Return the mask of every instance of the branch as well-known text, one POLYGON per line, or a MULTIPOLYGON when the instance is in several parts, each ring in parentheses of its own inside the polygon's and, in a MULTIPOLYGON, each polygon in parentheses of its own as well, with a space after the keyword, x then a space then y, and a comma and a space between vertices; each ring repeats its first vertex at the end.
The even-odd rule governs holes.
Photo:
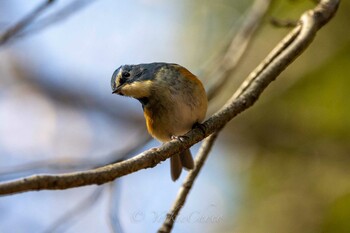
MULTIPOLYGON (((211 148, 217 137, 218 131, 205 139, 197 156, 194 170, 190 171, 187 176, 181 188, 180 189, 172 207, 168 213, 164 222, 160 229, 159 228, 158 233, 170 233, 172 229, 176 219, 180 211, 183 207, 190 191, 193 186, 194 181, 198 175, 204 163, 207 158, 211 148)), ((258 80, 260 73, 269 65, 273 63, 274 59, 277 59, 281 52, 285 50, 294 40, 294 44, 299 42, 296 39, 297 34, 301 32, 299 27, 294 31, 292 32, 280 43, 277 46, 270 54, 255 71, 251 73, 251 74, 236 92, 231 99, 236 99, 242 95, 248 88, 252 86, 253 82, 258 80)), ((301 36, 299 41, 302 45, 302 40, 304 37, 301 36)), ((227 73, 226 80, 230 74, 229 70, 227 73)), ((238 63, 238 61, 233 63, 235 67, 238 63)), ((317 12, 317 6, 314 11, 317 12)), ((226 78, 223 76, 222 81, 226 78)), ((335 13, 336 8, 335 6, 334 11, 335 13)), ((240 53, 243 54, 244 50, 240 53)), ((327 22, 325 21, 323 24, 327 22)), ((321 27, 320 25, 318 29, 321 27)), ((307 38, 306 34, 305 38, 307 38)))
POLYGON ((106 156, 102 156, 98 159, 74 159, 70 158, 52 159, 44 160, 6 168, 4 167, 0 169, 0 176, 3 181, 5 176, 17 176, 20 174, 32 172, 37 171, 44 168, 52 172, 81 170, 86 169, 90 169, 99 167, 107 165, 107 164, 116 163, 124 160, 144 147, 152 139, 148 134, 144 134, 140 132, 138 138, 132 141, 132 143, 125 148, 119 150, 111 153, 111 154, 106 156))
POLYGON ((23 30, 15 36, 17 37, 15 38, 26 36, 42 30, 54 24, 59 23, 59 22, 67 19, 73 15, 77 12, 83 9, 89 5, 90 4, 96 2, 93 0, 80 0, 78 1, 73 1, 68 4, 50 15, 46 16, 46 17, 39 20, 27 30, 23 30))
POLYGON ((121 189, 120 185, 118 186, 117 187, 117 182, 113 182, 108 186, 110 187, 109 191, 109 201, 108 205, 109 211, 109 225, 112 233, 123 233, 124 231, 121 224, 119 214, 120 216, 120 205, 121 189))
POLYGON ((100 199, 103 189, 102 187, 98 187, 97 189, 93 191, 90 195, 82 200, 75 206, 70 210, 65 213, 52 224, 51 225, 48 229, 44 231, 45 233, 62 232, 70 226, 68 225, 72 225, 79 215, 86 214, 88 210, 92 208, 97 202, 100 199))
POLYGON ((65 189, 87 185, 97 184, 99 185, 113 180, 117 178, 137 171, 143 169, 153 167, 175 154, 188 148, 213 133, 221 129, 231 120, 237 115, 253 105, 269 84, 294 60, 307 48, 315 36, 317 31, 330 20, 335 13, 339 4, 339 0, 323 0, 312 10, 310 10, 303 14, 300 20, 300 25, 293 30, 268 56, 266 60, 251 73, 240 89, 242 94, 236 94, 216 113, 203 123, 203 129, 196 128, 187 133, 184 141, 174 140, 164 144, 160 147, 146 151, 130 159, 117 163, 91 170, 57 175, 38 175, 26 177, 22 179, 6 182, 0 184, 0 195, 13 194, 27 191, 48 189, 52 190, 57 189, 65 189))
MULTIPOLYGON (((255 2, 245 15, 242 25, 237 33, 227 42, 227 47, 224 51, 217 55, 219 62, 214 62, 217 68, 206 73, 206 77, 216 76, 215 82, 208 88, 207 94, 210 101, 225 85, 239 63, 252 40, 252 38, 258 27, 270 4, 270 0, 255 0, 255 2)), ((47 160, 30 163, 13 167, 0 169, 0 176, 3 181, 5 176, 12 176, 20 174, 25 175, 30 172, 36 171, 63 172, 96 168, 102 166, 113 163, 119 162, 126 159, 126 155, 129 155, 152 139, 148 136, 142 137, 140 141, 145 142, 134 146, 129 146, 126 151, 116 152, 123 155, 117 157, 122 159, 115 160, 115 152, 110 159, 104 159, 104 162, 92 160, 62 158, 58 160, 47 160)), ((96 104, 96 100, 86 100, 86 93, 83 98, 77 93, 66 89, 62 95, 62 90, 58 91, 56 87, 43 82, 32 75, 28 75, 28 71, 22 69, 18 75, 23 76, 23 81, 28 81, 28 79, 34 81, 35 85, 39 86, 45 94, 56 101, 65 100, 62 102, 71 104, 84 103, 91 105, 85 106, 90 108, 96 106, 110 110, 110 107, 100 103, 96 104), (67 103, 67 98, 70 100, 67 103)), ((82 3, 77 4, 74 2, 61 12, 56 12, 56 16, 51 16, 52 20, 40 20, 50 22, 59 17, 75 11, 77 7, 82 8, 82 3)), ((214 63, 208 66, 214 67, 214 63)), ((35 25, 40 25, 38 21, 35 25)), ((108 113, 114 116, 114 113, 108 113)))
POLYGON ((15 39, 22 38, 30 34, 37 32, 46 28, 60 21, 65 20, 70 16, 92 3, 95 2, 91 0, 79 1, 74 1, 68 4, 64 7, 62 9, 58 10, 50 15, 38 20, 33 25, 33 23, 43 12, 49 8, 49 6, 53 4, 56 0, 47 0, 40 5, 13 26, 6 30, 0 37, 0 46, 5 44, 10 41, 15 39))
MULTIPOLYGON (((218 92, 223 88, 243 57, 262 19, 269 8, 271 1, 267 0, 262 1, 256 0, 248 12, 243 24, 238 32, 231 41, 225 53, 219 63, 211 74, 213 77, 216 73, 216 79, 213 85, 207 90, 208 99, 210 100, 215 97, 218 92)), ((169 211, 161 227, 158 231, 160 233, 170 233, 177 217, 180 211, 183 207, 190 191, 193 186, 195 180, 198 176, 200 171, 203 166, 220 131, 217 131, 204 140, 196 157, 195 164, 195 168, 189 172, 181 188, 180 189, 172 207, 169 211)))
POLYGON ((218 133, 214 133, 204 140, 202 145, 196 157, 195 161, 195 165, 194 169, 189 172, 179 191, 175 201, 171 209, 168 213, 164 222, 160 229, 159 228, 158 233, 170 233, 174 223, 181 209, 184 205, 188 195, 192 187, 194 182, 205 162, 214 143, 217 137, 218 133))
POLYGON ((46 0, 45 2, 40 5, 16 24, 8 29, 1 35, 0 36, 0 46, 5 44, 6 43, 12 38, 22 31, 30 24, 43 12, 48 9, 48 7, 52 5, 55 1, 56 0, 46 0))
POLYGON ((266 13, 270 4, 270 0, 256 0, 248 11, 243 23, 239 30, 230 43, 224 54, 219 62, 215 64, 215 68, 206 76, 211 77, 216 77, 214 83, 210 87, 207 92, 208 100, 213 99, 219 91, 220 91, 237 67, 248 47, 257 28, 263 17, 266 13))

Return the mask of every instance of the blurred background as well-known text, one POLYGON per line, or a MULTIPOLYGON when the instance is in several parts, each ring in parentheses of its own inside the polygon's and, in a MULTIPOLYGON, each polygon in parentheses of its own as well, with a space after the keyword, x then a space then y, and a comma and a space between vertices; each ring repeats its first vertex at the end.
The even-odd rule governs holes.
MULTIPOLYGON (((158 61, 179 63, 200 77, 211 58, 217 54, 232 34, 238 30, 252 1, 235 0, 203 1, 194 0, 170 1, 150 0, 128 1, 104 0, 56 0, 21 32, 5 43, 0 43, 0 182, 38 173, 57 173, 88 169, 124 159, 161 144, 148 138, 140 104, 132 99, 111 95, 110 78, 114 70, 123 64, 134 64, 158 61)), ((276 232, 280 233, 299 232, 350 232, 350 61, 349 1, 342 1, 336 17, 320 31, 308 50, 287 69, 276 82, 272 83, 253 107, 236 118, 221 133, 174 227, 174 232, 276 232)), ((168 160, 152 169, 142 170, 100 187, 92 186, 60 191, 29 192, 0 198, 0 232, 154 232, 159 228, 181 185, 181 181, 173 183, 170 178, 168 160)), ((242 81, 289 30, 271 26, 270 18, 297 20, 302 12, 314 6, 313 1, 275 0, 272 5, 244 59, 225 88, 210 104, 208 116, 221 107, 237 88, 242 81)), ((0 5, 0 31, 4 32, 44 2, 43 0, 1 0, 0 5)), ((197 145, 191 149, 194 155, 198 149, 197 145)), ((211 80, 201 79, 206 86, 211 80)), ((186 176, 184 171, 180 180, 186 176)))

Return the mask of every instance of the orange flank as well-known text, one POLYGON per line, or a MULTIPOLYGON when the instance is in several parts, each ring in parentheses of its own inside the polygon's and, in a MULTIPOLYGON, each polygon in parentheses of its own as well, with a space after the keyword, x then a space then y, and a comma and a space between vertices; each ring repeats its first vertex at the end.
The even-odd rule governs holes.
POLYGON ((204 89, 203 85, 199 79, 193 74, 188 70, 186 68, 179 66, 178 65, 178 70, 182 76, 203 87, 204 89))
POLYGON ((154 136, 153 120, 152 119, 152 112, 146 108, 144 110, 144 115, 146 122, 147 129, 149 133, 153 136, 154 136))

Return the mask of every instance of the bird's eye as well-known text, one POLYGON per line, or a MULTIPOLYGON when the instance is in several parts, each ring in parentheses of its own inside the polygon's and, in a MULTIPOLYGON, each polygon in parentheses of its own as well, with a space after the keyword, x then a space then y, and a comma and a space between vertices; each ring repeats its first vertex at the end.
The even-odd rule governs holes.
POLYGON ((129 77, 130 75, 130 73, 126 71, 122 72, 122 77, 125 78, 129 77))

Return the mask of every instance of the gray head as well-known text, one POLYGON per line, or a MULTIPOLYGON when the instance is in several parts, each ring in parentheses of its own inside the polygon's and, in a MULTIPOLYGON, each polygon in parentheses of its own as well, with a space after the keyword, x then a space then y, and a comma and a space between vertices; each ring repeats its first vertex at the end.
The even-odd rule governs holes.
POLYGON ((171 66, 171 64, 163 63, 152 63, 148 64, 126 65, 120 66, 113 74, 111 79, 111 83, 112 93, 115 94, 130 96, 136 98, 145 97, 141 95, 149 94, 149 88, 152 86, 158 70, 165 66, 171 66))

